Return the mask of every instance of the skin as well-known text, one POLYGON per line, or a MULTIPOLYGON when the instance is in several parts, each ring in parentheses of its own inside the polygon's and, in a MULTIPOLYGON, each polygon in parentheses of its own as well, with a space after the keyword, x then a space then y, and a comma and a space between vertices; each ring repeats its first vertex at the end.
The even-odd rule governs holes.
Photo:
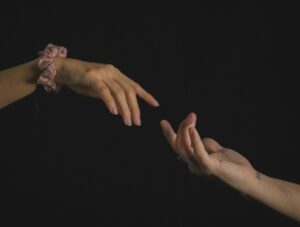
MULTIPOLYGON (((188 167, 191 172, 199 175, 216 176, 230 186, 281 213, 295 220, 300 221, 300 185, 267 176, 256 171, 248 160, 236 151, 222 146, 214 140, 209 138, 202 139, 195 128, 196 124, 196 116, 193 112, 181 123, 176 134, 171 125, 165 120, 161 121, 161 125, 163 132, 171 146, 181 159, 187 163, 188 167)), ((68 87, 77 93, 97 98, 103 100, 109 110, 113 114, 120 114, 125 124, 131 126, 132 122, 136 125, 141 125, 140 114, 137 98, 138 96, 152 106, 159 106, 158 102, 146 91, 138 84, 125 75, 119 70, 112 65, 87 62, 79 60, 67 58, 56 58, 55 63, 57 74, 54 80, 59 84, 68 87)), ((38 68, 38 59, 30 62, 1 71, 0 72, 0 109, 34 92, 37 86, 36 82, 39 76, 40 72, 38 68)))
POLYGON ((223 147, 216 141, 210 138, 206 138, 202 139, 195 127, 196 123, 196 115, 192 112, 180 125, 176 134, 169 122, 165 120, 161 121, 161 126, 164 134, 170 145, 180 158, 187 163, 189 170, 194 174, 210 176, 215 176, 230 186, 244 194, 251 197, 277 211, 295 220, 300 222, 300 185, 267 176, 256 171, 247 159, 239 153, 231 149, 223 147))
MULTIPOLYGON (((118 69, 112 65, 108 64, 103 64, 68 58, 55 58, 54 61, 57 72, 55 78, 55 82, 61 85, 66 86, 78 93, 84 95, 101 99, 105 104, 110 112, 115 115, 120 114, 122 117, 125 125, 130 126, 134 124, 140 127, 141 123, 141 112, 138 103, 137 97, 139 97, 153 107, 158 107, 159 103, 151 94, 146 91, 137 83, 125 75, 118 69)), ((37 86, 36 82, 40 73, 38 66, 38 59, 30 62, 1 71, 0 72, 0 109, 34 92, 37 86)))

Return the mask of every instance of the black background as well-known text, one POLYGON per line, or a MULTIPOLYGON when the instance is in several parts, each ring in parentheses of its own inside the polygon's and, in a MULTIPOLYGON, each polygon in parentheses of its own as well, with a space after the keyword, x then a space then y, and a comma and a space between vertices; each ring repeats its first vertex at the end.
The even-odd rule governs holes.
POLYGON ((64 8, 49 6, 38 8, 21 6, 13 9, 2 9, 1 20, 0 67, 4 69, 36 58, 38 51, 43 49, 49 42, 69 48, 69 57, 90 61, 113 64, 148 90, 159 100, 161 107, 154 109, 141 102, 143 126, 130 128, 123 125, 120 117, 110 115, 101 101, 81 96, 65 88, 58 95, 46 94, 40 86, 35 93, 1 110, 0 131, 1 189, 1 205, 5 211, 1 213, 1 226, 28 223, 44 226, 79 224, 85 226, 176 226, 251 226, 262 224, 296 227, 296 223, 260 204, 246 198, 217 180, 198 177, 190 174, 184 165, 178 161, 162 135, 158 121, 166 117, 176 127, 187 114, 192 111, 198 114, 197 126, 202 136, 213 137, 225 146, 235 149, 247 157, 256 169, 268 175, 299 183, 298 147, 296 148, 296 135, 291 133, 296 115, 293 109, 290 94, 283 94, 284 83, 275 63, 283 45, 278 39, 280 28, 271 9, 266 10, 265 6, 244 1, 236 5, 227 5, 198 7, 177 5, 156 12, 126 11, 122 7, 78 8, 64 8), (64 217, 64 222, 58 222, 59 217, 64 217))

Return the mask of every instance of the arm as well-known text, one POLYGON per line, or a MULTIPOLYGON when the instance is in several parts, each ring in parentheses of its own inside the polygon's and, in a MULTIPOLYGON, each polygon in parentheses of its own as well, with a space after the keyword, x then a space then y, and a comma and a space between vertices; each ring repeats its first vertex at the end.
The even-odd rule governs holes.
POLYGON ((181 159, 187 162, 190 171, 199 175, 208 175, 215 176, 230 186, 260 202, 285 215, 300 222, 300 185, 266 176, 256 171, 248 160, 236 151, 222 146, 214 140, 209 138, 201 139, 195 127, 196 123, 196 114, 190 114, 180 125, 176 135, 170 124, 166 121, 161 122, 162 129, 168 141, 171 146, 181 159))
MULTIPOLYGON (((109 64, 104 64, 82 61, 82 60, 67 58, 60 58, 58 57, 54 59, 55 68, 57 72, 55 78, 55 82, 68 87, 74 91, 80 94, 100 99, 104 102, 109 111, 113 114, 122 116, 124 123, 129 126, 133 124, 139 126, 141 125, 140 110, 137 98, 140 97, 150 105, 155 107, 159 106, 159 104, 154 97, 142 88, 139 84, 132 80, 115 67, 109 64)), ((38 66, 38 59, 0 72, 0 109, 30 94, 35 90, 38 77, 40 73, 38 66)))
POLYGON ((33 60, 33 61, 14 67, 1 71, 0 72, 0 109, 26 96, 32 93, 36 88, 36 82, 38 75, 39 70, 38 69, 37 60, 33 60))
POLYGON ((282 180, 274 178, 261 174, 257 174, 256 180, 257 182, 257 187, 253 187, 250 191, 246 192, 249 196, 274 209, 281 213, 286 215, 300 222, 300 185, 282 180))

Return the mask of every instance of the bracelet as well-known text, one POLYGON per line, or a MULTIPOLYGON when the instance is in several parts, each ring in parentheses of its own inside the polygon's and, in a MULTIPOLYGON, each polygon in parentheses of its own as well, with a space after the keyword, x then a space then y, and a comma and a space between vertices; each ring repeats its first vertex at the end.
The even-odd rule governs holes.
POLYGON ((67 55, 67 50, 65 47, 61 46, 57 46, 50 43, 49 43, 45 49, 43 51, 39 52, 40 58, 38 62, 38 66, 41 71, 41 73, 37 81, 37 83, 43 85, 44 89, 48 92, 53 92, 57 93, 60 91, 61 87, 60 85, 56 83, 54 79, 56 74, 56 70, 53 58, 58 57, 66 57, 67 55))

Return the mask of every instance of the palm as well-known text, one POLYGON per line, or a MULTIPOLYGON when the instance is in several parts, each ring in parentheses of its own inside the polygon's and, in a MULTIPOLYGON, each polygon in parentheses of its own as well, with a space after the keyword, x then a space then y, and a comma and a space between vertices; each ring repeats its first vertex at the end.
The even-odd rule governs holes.
POLYGON ((188 163, 188 167, 191 172, 200 175, 213 175, 219 178, 233 187, 237 189, 245 191, 249 185, 246 185, 245 182, 253 182, 256 172, 248 160, 243 156, 234 150, 225 148, 216 141, 209 138, 201 139, 201 138, 198 132, 195 128, 196 122, 196 115, 192 112, 186 119, 182 121, 176 134, 171 125, 165 120, 161 122, 162 129, 170 145, 182 159, 188 163))
POLYGON ((241 166, 250 167, 251 165, 249 161, 243 156, 239 153, 231 149, 222 149, 221 151, 213 153, 210 154, 210 158, 215 160, 219 163, 219 167, 222 168, 226 168, 226 164, 224 167, 224 163, 241 166))
MULTIPOLYGON (((210 154, 209 157, 211 168, 215 170, 217 176, 223 180, 228 183, 233 182, 245 182, 245 178, 246 179, 253 176, 254 170, 254 169, 248 160, 243 156, 239 153, 231 149, 227 149, 225 148, 221 150, 210 154)), ((231 185, 234 186, 236 185, 231 185)))

